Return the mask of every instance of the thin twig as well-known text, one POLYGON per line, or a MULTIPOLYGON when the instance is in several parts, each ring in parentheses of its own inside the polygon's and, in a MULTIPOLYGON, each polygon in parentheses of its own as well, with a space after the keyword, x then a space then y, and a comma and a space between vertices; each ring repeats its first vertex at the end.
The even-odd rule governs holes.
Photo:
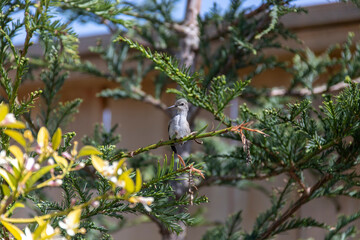
MULTIPOLYGON (((225 36, 227 34, 230 32, 230 28, 231 26, 235 26, 238 24, 239 20, 240 19, 236 19, 236 20, 232 22, 229 24, 227 24, 218 31, 210 36, 209 37, 209 41, 213 41, 225 36)), ((245 19, 249 19, 252 18, 262 12, 266 10, 270 5, 269 3, 264 3, 257 8, 250 12, 246 14, 245 15, 245 19)))
POLYGON ((291 178, 295 180, 302 189, 303 190, 303 194, 307 195, 309 194, 308 190, 305 185, 293 170, 292 170, 288 171, 288 172, 291 178))
POLYGON ((161 110, 169 116, 170 116, 170 112, 168 111, 168 107, 159 99, 156 98, 149 94, 148 94, 141 89, 135 87, 131 89, 133 92, 139 95, 141 99, 139 100, 145 103, 147 103, 161 110))
POLYGON ((309 190, 309 194, 304 194, 293 204, 275 221, 273 223, 258 239, 259 240, 263 240, 268 239, 275 230, 290 217, 303 205, 309 201, 311 197, 315 192, 317 190, 333 177, 332 176, 331 174, 326 174, 309 190))
POLYGON ((199 188, 213 184, 213 183, 218 181, 227 182, 231 181, 248 180, 262 180, 267 179, 271 177, 277 176, 287 171, 287 169, 283 168, 285 169, 281 169, 272 171, 268 174, 260 174, 251 176, 241 175, 237 175, 233 176, 229 175, 221 176, 212 176, 208 177, 198 185, 196 186, 199 188))

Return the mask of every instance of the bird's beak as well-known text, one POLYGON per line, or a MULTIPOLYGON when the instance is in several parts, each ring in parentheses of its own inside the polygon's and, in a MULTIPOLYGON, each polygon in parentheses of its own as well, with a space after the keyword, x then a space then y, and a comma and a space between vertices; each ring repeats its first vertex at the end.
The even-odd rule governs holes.
POLYGON ((174 105, 171 106, 166 109, 174 108, 176 106, 174 105))

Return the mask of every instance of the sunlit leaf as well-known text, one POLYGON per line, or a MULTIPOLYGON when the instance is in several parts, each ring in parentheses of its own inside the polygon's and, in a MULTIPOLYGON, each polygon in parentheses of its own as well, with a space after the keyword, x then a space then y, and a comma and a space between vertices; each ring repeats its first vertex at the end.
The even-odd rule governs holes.
POLYGON ((77 209, 72 211, 66 216, 68 217, 65 217, 69 220, 67 221, 70 226, 78 225, 80 221, 81 213, 81 209, 77 209))
POLYGON ((24 147, 26 147, 26 141, 22 134, 14 130, 4 130, 3 132, 7 135, 13 139, 17 142, 24 147))
POLYGON ((6 116, 9 112, 9 110, 8 105, 7 105, 3 103, 1 103, 0 106, 0 122, 4 120, 6 116))
POLYGON ((4 221, 1 221, 2 225, 18 240, 19 240, 23 239, 21 238, 21 234, 23 234, 23 233, 19 228, 12 224, 4 221))
POLYGON ((29 171, 24 174, 26 175, 22 175, 20 184, 21 184, 28 186, 26 184, 28 180, 31 176, 33 173, 34 172, 29 171))
POLYGON ((104 160, 99 157, 95 155, 91 155, 92 163, 92 164, 97 171, 101 173, 102 173, 104 168, 105 164, 104 160))
POLYGON ((96 148, 92 146, 88 145, 83 147, 82 147, 79 152, 77 156, 80 157, 90 155, 101 155, 102 153, 96 148))
POLYGON ((130 177, 127 177, 124 179, 125 183, 125 188, 126 192, 130 194, 133 193, 134 193, 135 189, 135 185, 133 181, 130 177))
MULTIPOLYGON (((33 239, 44 239, 40 237, 41 235, 44 231, 44 230, 46 231, 47 224, 49 224, 49 221, 43 221, 42 219, 38 218, 36 218, 36 220, 38 224, 38 226, 33 233, 33 239)), ((51 238, 45 238, 48 239, 53 239, 51 238)))
POLYGON ((65 168, 68 166, 68 161, 64 158, 55 154, 54 156, 53 156, 55 160, 57 163, 65 168))
POLYGON ((41 169, 34 173, 32 175, 26 183, 26 185, 28 188, 32 186, 35 182, 47 173, 52 169, 56 167, 57 165, 58 164, 54 164, 52 165, 48 165, 44 167, 41 168, 41 169))
POLYGON ((52 146, 54 150, 57 150, 59 148, 61 141, 62 136, 62 132, 60 128, 58 128, 52 138, 52 146))
POLYGON ((142 184, 142 178, 141 173, 139 169, 136 169, 136 181, 135 192, 139 192, 141 190, 142 184))
POLYGON ((25 208, 25 205, 23 203, 17 202, 13 204, 10 209, 6 212, 6 216, 9 216, 15 209, 20 207, 21 208, 25 208))
POLYGON ((25 130, 23 135, 24 135, 25 138, 29 140, 29 141, 31 144, 34 140, 32 133, 30 130, 25 130))
POLYGON ((8 184, 13 191, 15 191, 16 187, 16 180, 14 176, 10 173, 4 169, 0 168, 0 174, 3 178, 8 184))
POLYGON ((129 170, 120 175, 118 181, 124 181, 125 183, 125 187, 124 187, 127 193, 129 194, 134 193, 135 189, 135 185, 133 181, 130 177, 130 173, 131 171, 129 170))
POLYGON ((6 124, 5 126, 9 128, 24 129, 26 126, 23 122, 19 121, 14 121, 16 122, 6 124))
POLYGON ((38 145, 41 147, 46 147, 48 145, 49 139, 49 134, 48 130, 44 127, 41 127, 38 133, 37 140, 38 145))
POLYGON ((9 187, 7 185, 3 184, 1 185, 3 193, 5 196, 9 196, 11 192, 10 191, 9 187))
POLYGON ((10 157, 9 161, 12 166, 12 169, 14 173, 13 175, 14 175, 16 179, 19 179, 21 173, 21 169, 19 163, 17 159, 11 159, 10 157))
POLYGON ((118 163, 116 167, 115 172, 118 172, 119 169, 123 164, 126 160, 126 158, 122 158, 124 159, 121 159, 118 163))
POLYGON ((18 163, 20 167, 22 167, 24 163, 24 155, 22 151, 18 146, 14 145, 13 145, 9 147, 9 151, 14 155, 17 160, 18 163))

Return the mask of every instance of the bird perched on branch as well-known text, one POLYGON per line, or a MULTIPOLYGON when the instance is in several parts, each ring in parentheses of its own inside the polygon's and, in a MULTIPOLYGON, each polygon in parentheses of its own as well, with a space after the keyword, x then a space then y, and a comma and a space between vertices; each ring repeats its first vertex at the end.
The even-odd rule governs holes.
MULTIPOLYGON (((176 112, 172 119, 169 121, 168 128, 169 138, 172 139, 179 139, 191 134, 191 132, 189 124, 187 120, 188 110, 189 112, 189 107, 188 103, 186 99, 182 98, 182 99, 177 100, 174 105, 168 107, 168 109, 173 108, 175 108, 176 112)), ((177 152, 175 145, 171 145, 171 147, 173 151, 178 157, 181 163, 185 168, 187 166, 186 165, 184 161, 180 155, 177 152)), ((193 163, 189 167, 190 171, 200 173, 201 177, 205 178, 201 171, 193 167, 193 163)))
MULTIPOLYGON (((182 98, 176 101, 175 104, 167 108, 175 108, 176 112, 172 119, 169 121, 168 128, 169 138, 172 139, 179 139, 184 137, 190 134, 190 128, 189 124, 187 120, 187 116, 189 108, 187 100, 182 98)), ((177 154, 177 150, 175 146, 176 145, 171 145, 171 147, 175 154, 177 154)))

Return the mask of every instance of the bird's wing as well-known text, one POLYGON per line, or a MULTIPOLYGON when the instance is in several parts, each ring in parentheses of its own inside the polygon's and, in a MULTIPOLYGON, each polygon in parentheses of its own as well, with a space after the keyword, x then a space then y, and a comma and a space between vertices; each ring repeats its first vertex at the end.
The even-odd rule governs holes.
POLYGON ((170 127, 172 123, 174 120, 175 119, 171 119, 168 123, 168 129, 169 139, 172 139, 172 136, 170 134, 170 127))
POLYGON ((186 131, 186 135, 188 135, 192 132, 191 131, 188 121, 186 121, 187 127, 186 131))

